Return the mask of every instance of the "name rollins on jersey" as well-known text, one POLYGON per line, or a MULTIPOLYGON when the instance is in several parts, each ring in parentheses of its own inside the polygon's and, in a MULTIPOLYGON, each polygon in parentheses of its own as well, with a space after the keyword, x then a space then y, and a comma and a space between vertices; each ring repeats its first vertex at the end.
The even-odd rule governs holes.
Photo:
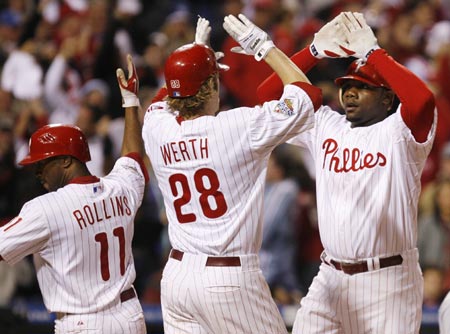
POLYGON ((125 196, 117 196, 113 197, 110 197, 98 202, 94 202, 90 204, 85 205, 83 208, 73 211, 73 215, 75 218, 81 230, 89 225, 93 225, 95 223, 99 223, 110 218, 120 216, 131 216, 132 213, 129 204, 128 198, 125 196))
POLYGON ((182 161, 187 161, 199 159, 207 159, 209 155, 208 148, 208 138, 191 138, 191 139, 174 142, 167 143, 161 146, 160 145, 160 149, 165 166, 175 163, 182 161))

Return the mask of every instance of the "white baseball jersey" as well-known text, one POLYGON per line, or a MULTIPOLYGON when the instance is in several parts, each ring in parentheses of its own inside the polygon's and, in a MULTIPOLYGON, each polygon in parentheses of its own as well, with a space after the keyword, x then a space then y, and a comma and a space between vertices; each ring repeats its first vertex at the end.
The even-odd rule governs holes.
POLYGON ((314 109, 311 101, 307 94, 296 86, 287 85, 280 101, 272 101, 255 108, 238 108, 222 112, 215 116, 204 116, 191 120, 178 121, 165 102, 158 102, 151 105, 144 116, 143 137, 146 151, 151 161, 163 197, 169 224, 169 238, 173 247, 186 252, 220 255, 257 254, 261 246, 262 232, 262 221, 261 216, 266 169, 268 157, 275 146, 312 127, 314 120, 314 109))
POLYGON ((326 252, 331 258, 345 260, 355 260, 387 255, 398 254, 416 247, 417 235, 417 203, 421 188, 420 183, 420 176, 434 139, 436 120, 436 112, 434 124, 425 143, 417 143, 410 130, 404 123, 399 110, 384 120, 371 126, 351 128, 345 117, 323 105, 316 114, 316 124, 315 128, 293 139, 291 143, 307 147, 315 159, 318 215, 321 239, 326 252))
POLYGON ((316 173, 317 204, 320 234, 325 251, 323 255, 329 264, 331 259, 351 262, 364 260, 371 269, 365 273, 348 275, 322 262, 318 275, 314 278, 307 295, 303 298, 294 323, 293 333, 417 333, 420 323, 423 298, 423 279, 418 262, 417 239, 417 204, 420 191, 420 176, 432 144, 435 132, 436 116, 426 142, 418 144, 402 119, 400 110, 380 122, 369 126, 352 128, 345 117, 327 107, 321 107, 316 114, 316 124, 314 129, 295 138, 291 142, 308 147, 315 159, 316 173), (392 266, 378 270, 379 258, 398 254, 402 256, 403 265, 392 266))
POLYGON ((439 326, 440 334, 450 334, 450 293, 449 291, 440 306, 439 311, 439 326))
POLYGON ((28 255, 33 253, 38 280, 45 305, 49 311, 73 314, 81 314, 97 312, 118 303, 120 293, 131 286, 135 278, 135 272, 131 244, 134 231, 134 218, 143 198, 145 180, 140 158, 123 157, 118 159, 111 173, 100 179, 94 176, 79 177, 73 180, 67 185, 57 190, 38 197, 26 203, 17 217, 0 229, 0 254, 7 263, 13 264, 28 255))

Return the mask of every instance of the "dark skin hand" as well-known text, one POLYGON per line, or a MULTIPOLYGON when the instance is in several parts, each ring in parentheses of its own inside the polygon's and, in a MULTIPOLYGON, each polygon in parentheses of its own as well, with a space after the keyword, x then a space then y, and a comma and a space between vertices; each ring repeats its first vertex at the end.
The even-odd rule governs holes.
POLYGON ((351 128, 369 126, 384 120, 389 114, 390 109, 392 106, 394 95, 392 91, 381 87, 375 87, 356 80, 347 80, 342 87, 342 101, 347 120, 351 122, 351 128))

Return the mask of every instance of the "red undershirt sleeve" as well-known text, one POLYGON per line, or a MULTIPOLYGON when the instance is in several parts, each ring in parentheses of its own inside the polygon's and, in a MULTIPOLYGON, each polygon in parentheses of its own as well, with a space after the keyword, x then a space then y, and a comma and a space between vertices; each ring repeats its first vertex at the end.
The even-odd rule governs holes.
POLYGON ((295 82, 291 84, 297 86, 303 90, 304 90, 311 100, 315 111, 322 105, 322 90, 310 84, 303 82, 295 82))
MULTIPOLYGON (((261 104, 268 101, 275 100, 279 99, 283 92, 284 87, 282 81, 276 73, 273 73, 259 85, 257 89, 257 94, 258 100, 261 104)), ((305 73, 309 72, 318 62, 320 60, 316 58, 310 53, 309 45, 304 48, 292 56, 290 59, 305 73)))
POLYGON ((389 85, 401 102, 401 115, 405 123, 410 129, 417 142, 425 142, 432 125, 434 117, 435 102, 433 93, 429 90, 425 83, 405 67, 397 62, 382 49, 377 49, 369 57, 367 62, 375 67, 377 72, 389 85))
POLYGON ((156 94, 153 98, 151 102, 152 103, 163 101, 163 100, 167 95, 167 89, 166 87, 162 87, 156 94))

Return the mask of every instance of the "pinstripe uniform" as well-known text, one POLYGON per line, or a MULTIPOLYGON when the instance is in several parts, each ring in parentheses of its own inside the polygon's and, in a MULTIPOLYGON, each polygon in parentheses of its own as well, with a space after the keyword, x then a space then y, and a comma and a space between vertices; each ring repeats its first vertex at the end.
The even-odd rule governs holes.
POLYGON ((185 253, 177 258, 171 257, 165 267, 162 280, 162 304, 165 333, 286 333, 286 329, 259 267, 258 253, 261 246, 262 234, 262 208, 265 176, 269 155, 275 146, 313 126, 314 109, 311 101, 304 91, 295 86, 287 85, 281 100, 265 103, 262 107, 234 109, 222 112, 215 116, 204 116, 191 120, 179 121, 163 102, 152 103, 145 116, 143 134, 146 151, 149 156, 161 191, 163 195, 169 224, 169 236, 172 247, 185 253), (237 264, 228 266, 210 265, 211 257, 237 257, 237 264))
POLYGON ((439 311, 439 326, 440 334, 450 334, 450 293, 449 291, 440 306, 439 311))
POLYGON ((142 309, 132 286, 135 276, 135 272, 131 246, 134 229, 134 216, 142 201, 145 183, 141 157, 135 155, 118 159, 110 174, 100 179, 93 176, 86 176, 73 179, 69 184, 59 189, 36 198, 26 203, 17 217, 0 229, 0 253, 3 259, 12 265, 29 254, 33 254, 38 279, 44 302, 48 311, 57 313, 55 328, 56 333, 146 333, 142 309))
POLYGON ((381 122, 369 126, 352 128, 345 117, 323 106, 316 114, 316 125, 314 129, 295 138, 292 143, 310 148, 315 160, 317 193, 321 195, 317 203, 321 239, 325 250, 321 267, 309 290, 308 295, 302 300, 293 333, 415 333, 420 325, 423 282, 418 262, 417 241, 417 206, 420 189, 420 176, 434 138, 436 119, 425 143, 417 143, 398 111, 381 122), (334 268, 333 261, 346 262, 365 261, 368 271, 351 276, 334 268), (402 255, 403 265, 395 265, 380 269, 380 258, 389 257, 395 255, 402 255))

